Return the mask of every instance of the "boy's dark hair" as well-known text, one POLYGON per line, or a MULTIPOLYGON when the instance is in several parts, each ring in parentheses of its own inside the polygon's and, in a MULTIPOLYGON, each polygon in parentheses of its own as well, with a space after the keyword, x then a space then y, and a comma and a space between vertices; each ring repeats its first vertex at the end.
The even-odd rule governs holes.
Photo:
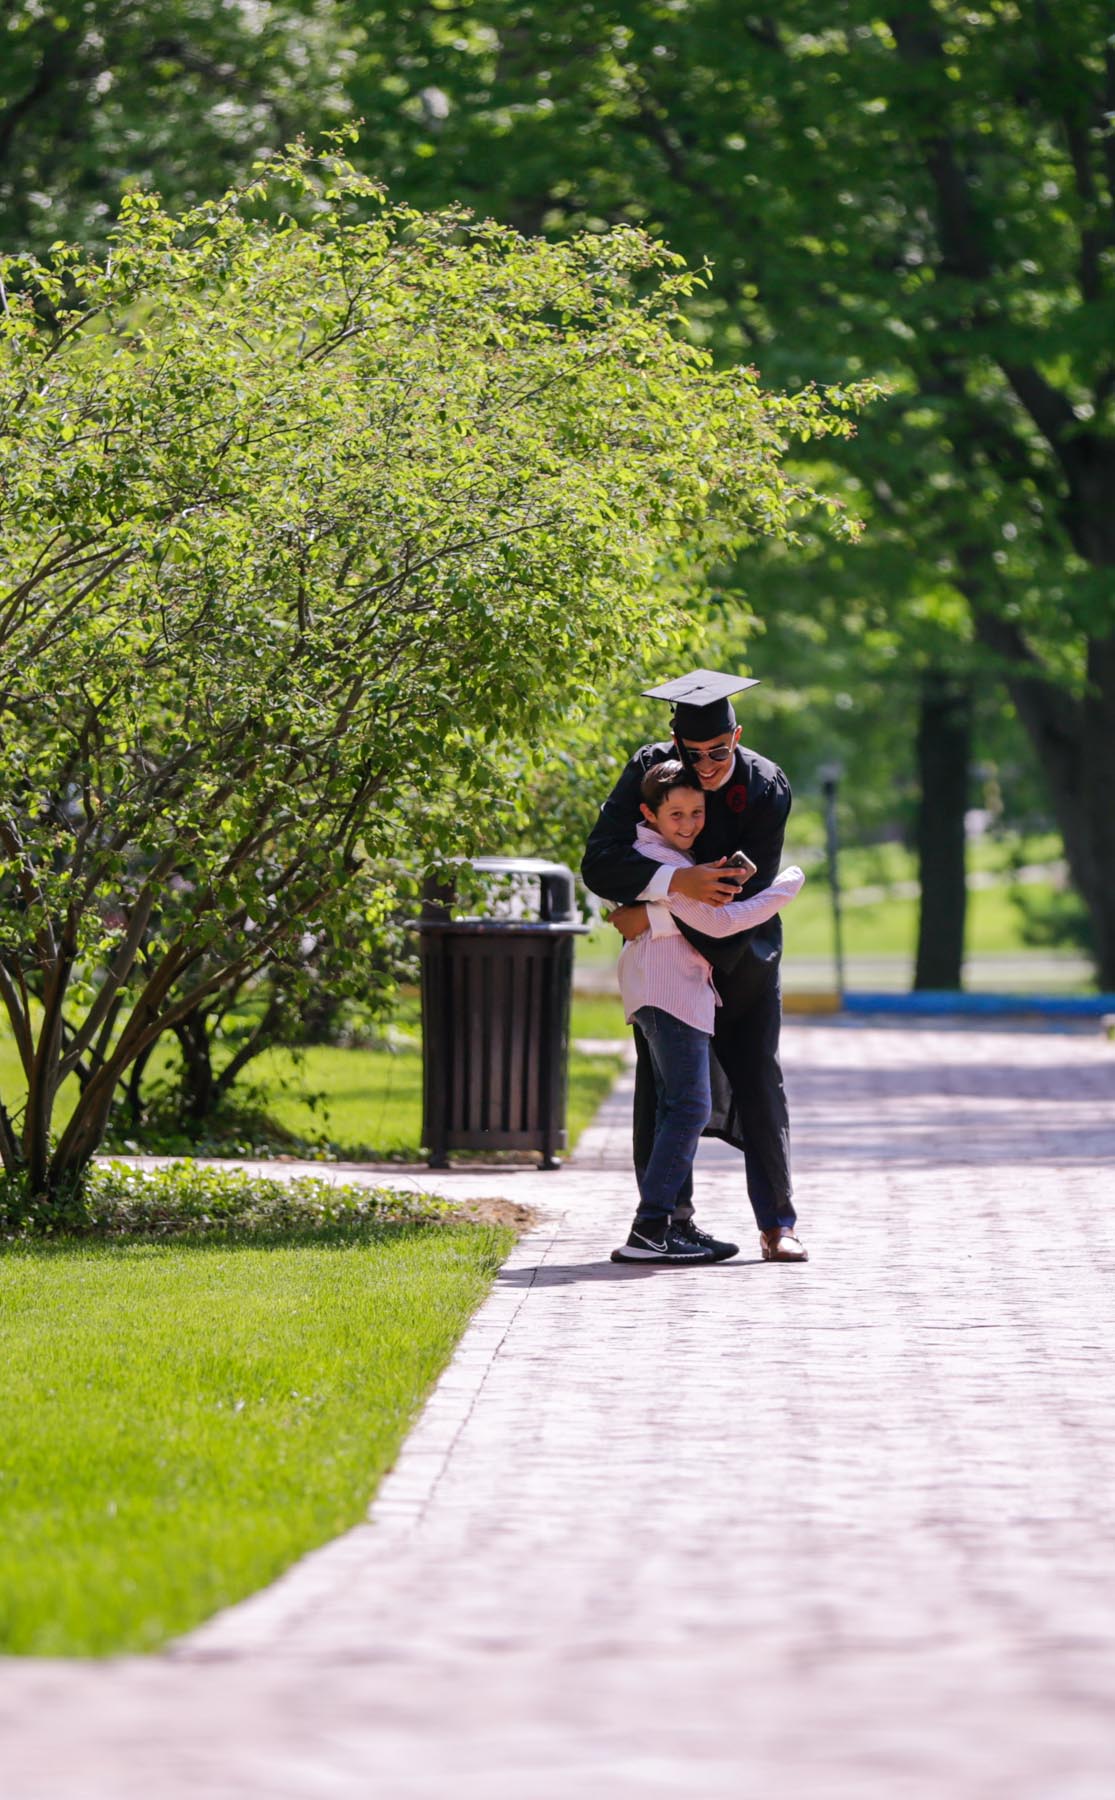
POLYGON ((695 773, 680 760, 672 759, 655 764, 643 778, 640 791, 642 800, 656 814, 672 790, 682 787, 703 791, 695 773))

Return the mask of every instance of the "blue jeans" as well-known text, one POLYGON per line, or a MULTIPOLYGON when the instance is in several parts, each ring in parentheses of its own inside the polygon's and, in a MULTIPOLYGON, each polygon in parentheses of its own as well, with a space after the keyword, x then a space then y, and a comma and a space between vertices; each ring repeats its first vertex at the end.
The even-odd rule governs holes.
POLYGON ((689 1180, 702 1131, 709 1120, 712 1106, 709 1065, 710 1036, 657 1007, 640 1007, 633 1019, 647 1045, 658 1098, 653 1145, 645 1167, 635 1167, 640 1199, 635 1224, 660 1223, 670 1215, 680 1191, 689 1180))

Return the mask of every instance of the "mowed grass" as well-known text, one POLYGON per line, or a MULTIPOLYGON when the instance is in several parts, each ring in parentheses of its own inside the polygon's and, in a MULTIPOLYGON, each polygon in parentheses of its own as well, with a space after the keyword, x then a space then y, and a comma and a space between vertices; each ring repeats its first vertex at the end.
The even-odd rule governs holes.
POLYGON ((613 992, 597 994, 576 994, 573 1003, 573 1030, 578 1037, 625 1042, 631 1038, 632 1028, 625 1021, 622 1001, 619 996, 617 979, 613 992))
MULTIPOLYGON (((153 1649, 273 1580, 295 1559, 357 1522, 512 1241, 511 1231, 474 1225, 427 1224, 341 1230, 316 1240, 8 1243, 0 1252, 0 1654, 97 1655, 153 1649)), ((279 1125, 308 1139, 328 1140, 332 1153, 414 1155, 421 1140, 421 1055, 418 1037, 402 1035, 394 1049, 311 1048, 300 1056, 277 1050, 252 1066, 253 1101, 279 1125)), ((620 1060, 572 1053, 568 1130, 573 1143, 613 1084, 620 1060)), ((0 1034, 0 1094, 13 1112, 22 1105, 24 1084, 13 1042, 0 1034)), ((70 1082, 59 1097, 55 1129, 70 1116, 77 1089, 70 1082)), ((171 1072, 175 1049, 159 1046, 159 1074, 171 1072)), ((404 1035, 416 1022, 409 1004, 400 1019, 404 1035)))
POLYGON ((511 1242, 511 1232, 483 1226, 398 1226, 331 1241, 228 1245, 173 1243, 8 1245, 0 1261, 0 1652, 91 1656, 151 1649, 276 1578, 294 1559, 356 1523, 511 1242))
MULTIPOLYGON (((915 899, 892 897, 852 902, 845 896, 842 913, 844 951, 850 957, 901 955, 912 958, 916 948, 918 903, 915 899)), ((1032 948, 1023 937, 1023 917, 1007 886, 971 890, 968 895, 965 946, 967 956, 1015 954, 1023 956, 1032 948)), ((786 957, 830 957, 833 952, 833 924, 831 894, 822 871, 808 871, 805 889, 783 912, 786 957)), ((619 936, 611 927, 598 927, 578 948, 578 957, 588 966, 612 965, 619 953, 619 936)), ((1035 905, 1052 903, 1056 893, 1050 884, 1033 883, 1025 891, 1035 905)))
MULTIPOLYGON (((868 957, 891 954, 913 957, 916 946, 919 905, 915 898, 887 898, 842 905, 843 944, 846 955, 868 957)), ((1024 941, 1022 915, 1007 886, 970 890, 968 897, 964 947, 967 956, 1012 954, 1024 955, 1032 948, 1024 941)), ((833 949, 832 899, 824 877, 813 873, 799 897, 785 910, 784 929, 787 956, 829 956, 833 949)), ((1055 895, 1051 885, 1034 883, 1025 892, 1036 903, 1051 903, 1055 895)))
MULTIPOLYGON (((264 1054, 252 1067, 253 1078, 262 1086, 266 1112, 282 1127, 301 1136, 323 1135, 342 1152, 358 1155, 371 1151, 394 1156, 416 1155, 422 1140, 422 1060, 418 1044, 389 1052, 313 1047, 296 1059, 290 1052, 277 1049, 264 1054)), ((573 1146, 610 1090, 621 1065, 613 1056, 586 1056, 575 1050, 570 1053, 567 1121, 569 1146, 573 1146)))
MULTIPOLYGON (((298 1054, 281 1048, 266 1052, 251 1065, 245 1079, 261 1109, 280 1127, 302 1138, 327 1141, 335 1153, 352 1160, 419 1156, 422 1134, 422 1058, 418 1040, 393 1050, 313 1046, 298 1054)), ((611 1056, 587 1056, 573 1049, 569 1061, 568 1141, 571 1148, 613 1085, 620 1063, 611 1056)), ((0 1023, 0 1095, 11 1114, 20 1114, 27 1089, 11 1033, 0 1023)), ((72 1078, 60 1090, 53 1120, 56 1133, 68 1122, 78 1093, 72 1078)), ((160 1075, 172 1071, 178 1048, 158 1046, 160 1075)), ((574 1018, 574 1032, 583 1035, 617 1035, 579 1029, 574 1018)))

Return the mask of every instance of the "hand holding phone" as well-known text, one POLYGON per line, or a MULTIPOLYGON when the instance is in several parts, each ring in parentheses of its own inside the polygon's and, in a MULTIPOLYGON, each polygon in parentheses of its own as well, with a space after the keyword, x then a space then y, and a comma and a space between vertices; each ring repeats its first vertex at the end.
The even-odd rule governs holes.
POLYGON ((749 880, 757 871, 757 865, 741 850, 737 850, 727 857, 725 861, 725 866, 734 869, 738 869, 745 872, 745 880, 749 880))

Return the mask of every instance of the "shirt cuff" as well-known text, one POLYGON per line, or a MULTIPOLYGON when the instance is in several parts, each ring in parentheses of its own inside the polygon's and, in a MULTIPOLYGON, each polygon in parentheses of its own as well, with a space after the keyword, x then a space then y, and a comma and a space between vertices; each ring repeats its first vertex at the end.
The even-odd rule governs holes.
POLYGON ((650 933, 652 938, 656 938, 669 935, 680 935, 679 929, 668 906, 660 902, 648 902, 647 907, 650 933))
POLYGON ((669 865, 659 865, 644 889, 637 897, 639 901, 648 902, 664 900, 668 895, 674 869, 669 865))

